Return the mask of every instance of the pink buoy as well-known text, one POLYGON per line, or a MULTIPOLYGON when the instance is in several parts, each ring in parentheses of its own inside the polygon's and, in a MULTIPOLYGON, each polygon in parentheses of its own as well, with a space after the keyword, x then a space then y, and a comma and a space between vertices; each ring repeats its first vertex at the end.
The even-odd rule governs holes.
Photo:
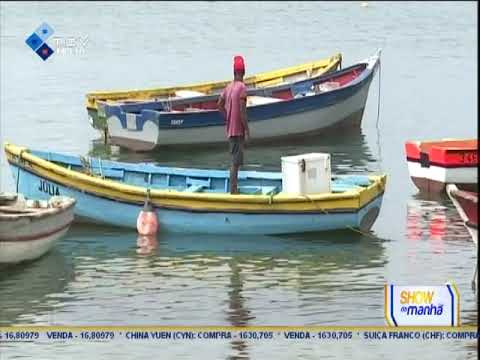
POLYGON ((140 235, 145 236, 149 236, 156 235, 159 226, 157 217, 156 213, 150 204, 149 200, 150 196, 150 190, 147 190, 147 198, 146 198, 143 210, 139 214, 137 220, 137 230, 140 235))

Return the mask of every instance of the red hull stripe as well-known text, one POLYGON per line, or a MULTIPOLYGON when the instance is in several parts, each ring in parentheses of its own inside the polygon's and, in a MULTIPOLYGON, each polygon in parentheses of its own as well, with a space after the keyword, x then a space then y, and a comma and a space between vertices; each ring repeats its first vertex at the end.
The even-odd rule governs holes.
POLYGON ((49 232, 37 234, 29 236, 17 237, 5 239, 4 238, 0 238, 0 242, 12 242, 31 241, 38 240, 45 237, 50 236, 67 228, 71 225, 72 221, 71 221, 66 224, 56 229, 49 232))

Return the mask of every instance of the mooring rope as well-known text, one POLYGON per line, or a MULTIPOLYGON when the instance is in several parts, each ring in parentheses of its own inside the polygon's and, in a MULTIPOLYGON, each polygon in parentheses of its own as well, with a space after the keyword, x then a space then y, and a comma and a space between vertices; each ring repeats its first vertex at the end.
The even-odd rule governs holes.
MULTIPOLYGON (((378 240, 380 240, 382 239, 368 232, 365 232, 361 230, 348 225, 345 228, 353 231, 370 238, 378 240)), ((322 212, 326 215, 327 215, 331 214, 324 209, 320 208, 316 202, 307 195, 305 194, 301 196, 305 197, 308 200, 312 202, 317 209, 322 212)))
POLYGON ((379 58, 379 64, 378 85, 378 91, 377 112, 376 126, 377 136, 377 145, 379 160, 379 171, 381 172, 383 167, 382 164, 381 144, 380 135, 380 130, 379 125, 380 115, 381 93, 381 61, 379 58))
MULTIPOLYGON (((16 188, 16 192, 18 195, 19 189, 20 171, 20 167, 18 163, 17 170, 16 188)), ((25 150, 26 149, 21 149, 19 155, 19 163, 20 163, 22 159, 23 153, 25 150)))
POLYGON ((21 167, 17 166, 17 172, 16 191, 17 195, 19 191, 19 184, 20 172, 20 168, 21 167))

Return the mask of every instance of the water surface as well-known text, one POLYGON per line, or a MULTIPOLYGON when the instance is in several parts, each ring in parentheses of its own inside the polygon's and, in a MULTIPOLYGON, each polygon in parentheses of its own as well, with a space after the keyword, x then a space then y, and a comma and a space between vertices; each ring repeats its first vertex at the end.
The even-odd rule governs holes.
MULTIPOLYGON (((248 74, 323 58, 342 51, 344 67, 373 54, 377 48, 383 48, 381 74, 372 81, 361 131, 323 135, 307 140, 248 148, 246 155, 247 169, 280 170, 280 157, 307 152, 330 152, 335 173, 388 173, 388 183, 381 212, 370 234, 364 235, 348 231, 286 237, 232 237, 161 235, 147 255, 138 251, 136 233, 104 227, 75 225, 53 252, 34 262, 0 270, 0 325, 25 324, 101 325, 105 324, 162 325, 383 325, 383 287, 385 283, 428 285, 455 281, 461 294, 461 323, 477 324, 475 296, 470 287, 476 259, 474 246, 454 207, 446 197, 430 198, 419 194, 409 179, 403 147, 405 140, 451 137, 477 137, 477 11, 475 3, 370 2, 368 7, 361 7, 359 2, 171 3, 125 3, 43 2, 39 3, 1 3, 0 101, 0 139, 35 148, 94 155, 126 161, 151 161, 174 166, 225 168, 229 165, 226 149, 185 150, 138 154, 105 147, 88 123, 84 102, 85 93, 92 90, 149 87, 230 78, 232 55, 244 54, 248 74), (44 20, 54 28, 56 36, 89 38, 84 53, 55 54, 44 63, 24 44, 24 39, 44 20), (380 118, 377 123, 377 106, 380 98, 380 118)), ((349 358, 356 354, 362 358, 476 358, 474 343, 464 342, 422 343, 400 342, 370 343, 362 341, 321 345, 286 341, 233 343, 217 342, 167 344, 160 350, 156 344, 52 344, 43 346, 10 344, 1 349, 0 358, 69 358, 92 357, 139 358, 156 350, 168 358, 187 358, 196 352, 213 359, 268 358, 273 352, 277 358, 349 358)), ((2 152, 0 190, 15 190, 2 152)))

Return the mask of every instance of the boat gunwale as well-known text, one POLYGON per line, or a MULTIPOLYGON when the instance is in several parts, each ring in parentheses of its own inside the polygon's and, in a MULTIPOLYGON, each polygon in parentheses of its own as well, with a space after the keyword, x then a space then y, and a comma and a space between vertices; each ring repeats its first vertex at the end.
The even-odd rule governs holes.
MULTIPOLYGON (((257 122, 275 117, 280 117, 280 115, 265 115, 266 111, 278 111, 282 108, 281 115, 288 115, 295 114, 306 111, 306 106, 310 111, 319 107, 318 102, 328 102, 323 107, 331 106, 329 100, 331 97, 340 96, 349 98, 362 89, 366 82, 370 81, 379 67, 381 56, 381 49, 378 49, 373 55, 348 67, 329 74, 325 74, 316 78, 321 82, 325 81, 345 73, 356 71, 360 67, 363 69, 352 79, 348 82, 340 87, 309 96, 287 99, 279 102, 255 105, 248 108, 251 112, 261 112, 262 114, 250 121, 257 122), (353 91, 353 95, 348 93, 353 91)), ((133 112, 136 117, 138 130, 142 130, 144 125, 148 122, 153 122, 162 131, 196 128, 204 128, 212 126, 219 126, 218 109, 203 109, 192 111, 170 111, 150 109, 142 109, 139 113, 133 112), (179 125, 172 126, 172 121, 179 119, 186 120, 179 125), (203 121, 198 121, 200 116, 203 121)), ((110 116, 117 117, 121 124, 122 128, 126 129, 126 117, 132 112, 123 110, 123 105, 113 105, 104 105, 115 110, 109 110, 110 116)), ((196 102, 200 102, 217 95, 196 96, 196 102)), ((190 98, 185 100, 178 100, 188 102, 192 101, 190 98)), ((301 80, 304 82, 310 80, 301 80)))
MULTIPOLYGON (((462 220, 467 227, 474 225, 477 227, 479 226, 471 222, 469 216, 464 208, 460 202, 459 197, 462 198, 463 193, 470 193, 459 189, 456 184, 446 184, 446 192, 448 196, 454 205, 459 215, 462 220)), ((472 199, 463 197, 463 199, 467 199, 467 201, 472 201, 478 205, 478 196, 470 195, 468 196, 475 199, 472 199)))
MULTIPOLYGON (((303 79, 295 82, 276 85, 270 87, 247 89, 247 98, 251 96, 263 96, 256 93, 275 91, 280 91, 289 90, 297 84, 310 82, 317 83, 327 82, 333 78, 355 71, 358 68, 362 67, 362 68, 356 78, 366 71, 368 66, 368 61, 362 61, 342 69, 331 72, 323 73, 314 77, 303 79)), ((125 103, 117 100, 97 100, 97 103, 101 106, 114 108, 119 106, 121 113, 137 113, 126 108, 132 106, 142 106, 154 104, 162 102, 167 102, 174 101, 176 105, 191 104, 193 99, 198 103, 217 100, 221 93, 213 93, 188 98, 162 99, 150 99, 146 100, 140 99, 137 101, 131 99, 129 103, 125 103)), ((355 78, 341 87, 322 92, 322 94, 346 87, 355 79, 355 78)), ((152 109, 142 109, 141 112, 146 111, 144 110, 169 113, 172 111, 167 111, 152 109)), ((269 105, 269 103, 263 104, 251 105, 247 107, 255 107, 265 105, 269 105)), ((218 111, 218 109, 199 109, 203 111, 218 111)), ((295 98, 289 99, 277 99, 282 102, 287 101, 294 100, 295 98)))
MULTIPOLYGON (((206 202, 214 201, 226 203, 263 204, 269 205, 274 204, 307 203, 311 202, 315 204, 322 201, 354 200, 358 199, 359 203, 358 207, 361 207, 360 201, 361 195, 374 190, 374 194, 369 200, 376 197, 384 192, 386 180, 386 174, 380 175, 369 175, 368 179, 373 182, 367 187, 358 189, 353 189, 340 193, 332 193, 312 194, 307 196, 295 195, 291 195, 284 193, 279 193, 275 195, 263 195, 235 194, 223 193, 219 194, 213 193, 191 193, 172 190, 150 189, 150 198, 155 199, 192 200, 206 202)), ((145 197, 149 188, 125 184, 114 180, 104 179, 74 171, 29 153, 27 148, 5 143, 5 150, 8 156, 16 156, 21 160, 26 160, 34 164, 47 172, 53 172, 58 176, 68 178, 72 181, 86 184, 103 189, 116 191, 122 194, 145 197)), ((25 168, 21 164, 21 162, 14 159, 8 159, 15 163, 18 167, 25 168)), ((76 189, 82 189, 77 184, 76 189)))
POLYGON ((26 207, 22 209, 14 209, 15 204, 3 206, 0 206, 0 222, 6 222, 18 220, 22 219, 22 218, 35 220, 60 214, 67 211, 76 205, 76 200, 70 197, 63 196, 63 198, 61 202, 58 206, 45 208, 40 208, 26 207))
MULTIPOLYGON (((180 205, 158 203, 152 200, 152 204, 155 208, 195 213, 235 213, 245 215, 294 215, 317 214, 325 215, 342 214, 352 214, 358 212, 384 195, 384 189, 383 189, 358 206, 354 207, 321 208, 317 207, 313 209, 292 209, 246 208, 236 208, 232 207, 228 208, 187 207, 180 205)), ((106 195, 102 193, 97 193, 82 189, 75 188, 76 191, 80 191, 84 194, 107 200, 130 205, 136 205, 140 206, 144 204, 144 198, 138 200, 120 199, 117 197, 106 195)), ((60 183, 57 180, 47 179, 51 182, 58 185, 68 187, 68 185, 60 183)), ((22 168, 24 172, 28 172, 36 176, 42 176, 33 171, 28 169, 22 168)))
MULTIPOLYGON (((341 91, 352 88, 356 85, 360 87, 373 70, 368 68, 368 64, 362 62, 354 65, 350 71, 353 72, 355 67, 365 66, 357 76, 344 85, 308 96, 299 97, 297 98, 293 97, 289 99, 281 99, 278 102, 258 104, 247 106, 247 109, 261 109, 274 107, 275 105, 289 103, 300 102, 310 100, 313 98, 316 99, 322 98, 328 95, 335 94, 341 91), (359 81, 355 81, 358 79, 363 75, 363 78, 359 81)), ((200 109, 193 111, 181 111, 175 112, 171 111, 148 109, 142 110, 140 114, 148 113, 158 114, 158 116, 163 116, 171 114, 178 116, 183 116, 191 114, 194 116, 198 116, 198 114, 206 114, 215 113, 219 111, 218 109, 200 109)), ((206 100, 214 95, 205 96, 206 100)), ((324 80, 327 82, 329 78, 324 80)), ((115 105, 107 105, 110 106, 117 106, 115 105)), ((129 113, 127 112, 123 111, 121 112, 129 113)))
MULTIPOLYGON (((86 108, 89 110, 97 110, 97 100, 123 100, 131 98, 137 98, 141 99, 145 97, 158 96, 164 93, 181 90, 188 90, 204 88, 208 91, 216 87, 220 87, 224 86, 230 82, 230 80, 222 80, 218 81, 213 81, 182 85, 157 88, 137 89, 109 91, 97 91, 86 93, 86 108)), ((310 68, 316 69, 321 68, 325 68, 325 72, 337 67, 342 63, 342 53, 337 53, 327 58, 302 64, 269 71, 256 74, 246 78, 245 81, 254 83, 264 81, 269 77, 290 76, 302 71, 305 71, 310 68)))
POLYGON ((473 151, 478 150, 478 139, 465 138, 463 139, 456 139, 434 140, 419 141, 417 140, 409 140, 405 141, 405 147, 408 156, 412 157, 413 154, 408 154, 409 147, 414 147, 416 153, 420 154, 421 153, 429 154, 433 148, 438 151, 457 151, 473 151), (467 143, 475 143, 463 146, 456 145, 458 146, 449 145, 449 143, 457 144, 462 142, 467 143))

